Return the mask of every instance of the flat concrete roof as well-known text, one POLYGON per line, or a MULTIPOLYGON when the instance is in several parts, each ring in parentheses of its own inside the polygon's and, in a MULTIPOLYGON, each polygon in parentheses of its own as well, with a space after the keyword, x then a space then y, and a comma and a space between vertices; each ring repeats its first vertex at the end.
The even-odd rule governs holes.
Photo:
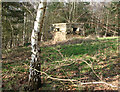
POLYGON ((55 23, 51 25, 61 25, 72 24, 85 24, 83 23, 55 23))

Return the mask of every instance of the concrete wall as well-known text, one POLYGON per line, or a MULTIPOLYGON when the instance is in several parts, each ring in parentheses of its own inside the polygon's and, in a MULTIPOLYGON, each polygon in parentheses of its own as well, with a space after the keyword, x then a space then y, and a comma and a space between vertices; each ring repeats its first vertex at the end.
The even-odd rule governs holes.
POLYGON ((55 43, 66 40, 66 33, 64 32, 55 32, 54 35, 54 43, 55 43))
POLYGON ((79 30, 80 30, 81 24, 77 23, 70 24, 68 23, 55 23, 57 24, 53 24, 54 29, 53 32, 53 37, 54 43, 61 41, 63 41, 67 39, 67 34, 66 36, 67 33, 79 34, 79 30), (75 31, 76 30, 76 32, 72 32, 75 31), (74 29, 75 29, 75 30, 74 31, 74 29), (78 32, 78 33, 77 33, 77 32, 78 32))
MULTIPOLYGON (((57 23, 52 25, 55 27, 53 28, 58 29, 59 27, 60 30, 58 31, 65 32, 66 32, 66 23, 57 23)), ((56 31, 58 30, 53 30, 56 31)))
POLYGON ((55 29, 54 30, 53 37, 54 43, 58 43, 57 42, 66 40, 66 23, 59 23, 57 24, 53 24, 53 25, 55 29))

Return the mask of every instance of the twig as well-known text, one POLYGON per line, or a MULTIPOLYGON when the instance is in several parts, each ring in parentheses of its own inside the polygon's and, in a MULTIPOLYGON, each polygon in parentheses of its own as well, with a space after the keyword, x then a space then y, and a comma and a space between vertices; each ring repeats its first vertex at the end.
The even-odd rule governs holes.
MULTIPOLYGON (((101 78, 97 75, 97 73, 94 71, 94 69, 93 69, 92 64, 89 64, 89 63, 82 59, 70 59, 70 60, 72 60, 72 61, 82 61, 85 62, 92 69, 93 72, 102 81, 101 78)), ((68 59, 69 60, 69 59, 68 59)))
POLYGON ((75 62, 78 61, 82 61, 86 63, 92 70, 95 75, 102 81, 101 79, 94 70, 91 64, 90 64, 84 60, 82 59, 67 59, 62 61, 70 61, 70 60, 75 62))
MULTIPOLYGON (((50 71, 58 69, 65 66, 69 66, 75 63, 75 61, 73 62, 69 64, 65 64, 63 66, 63 64, 58 66, 54 66, 56 67, 50 71)), ((46 72, 50 70, 48 69, 47 69, 46 72)))
POLYGON ((66 64, 59 66, 53 69, 55 70, 62 67, 67 66, 69 66, 75 63, 75 61, 69 64, 66 64))
MULTIPOLYGON (((90 64, 84 60, 82 59, 65 59, 61 61, 75 61, 73 63, 64 65, 63 66, 67 66, 72 64, 77 61, 82 61, 86 63, 92 70, 95 75, 102 81, 101 79, 94 70, 92 66, 92 64, 90 64)), ((60 67, 53 68, 56 69, 62 67, 62 66, 58 66, 60 67)), ((59 51, 59 52, 61 55, 63 54, 59 51)), ((56 50, 55 47, 54 49, 56 50)), ((57 62, 59 62, 58 60, 57 62)), ((47 68, 47 70, 48 70, 48 69, 47 68)))
POLYGON ((47 57, 45 57, 51 61, 53 61, 51 58, 47 57))
POLYGON ((57 52, 61 55, 62 59, 64 57, 62 53, 60 52, 61 51, 55 48, 52 49, 55 49, 57 51, 59 51, 57 52))
POLYGON ((90 67, 95 75, 102 81, 101 79, 94 70, 91 64, 87 63, 85 60, 81 60, 84 62, 90 67))
MULTIPOLYGON (((57 67, 56 64, 54 69, 51 70, 55 70, 65 66, 70 66, 70 65, 75 63, 76 61, 74 59, 74 62, 67 64, 59 64, 57 67)), ((59 63, 65 61, 72 61, 72 59, 64 59, 60 61, 53 61, 59 63)), ((46 73, 50 68, 45 71, 46 73)), ((46 57, 49 59, 51 58, 46 57)))
POLYGON ((44 72, 40 72, 43 74, 47 76, 47 78, 49 78, 53 80, 64 81, 70 81, 74 82, 78 80, 70 79, 63 79, 55 78, 50 76, 46 73, 44 72))
POLYGON ((32 16, 34 19, 34 16, 30 10, 22 3, 23 6, 32 16))

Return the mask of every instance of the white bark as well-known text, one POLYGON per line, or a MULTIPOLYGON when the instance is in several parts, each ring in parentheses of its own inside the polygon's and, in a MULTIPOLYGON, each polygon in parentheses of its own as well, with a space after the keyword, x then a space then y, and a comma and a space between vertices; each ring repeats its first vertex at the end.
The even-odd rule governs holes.
POLYGON ((29 85, 31 89, 37 89, 41 86, 41 82, 40 73, 34 70, 36 69, 40 71, 40 66, 39 55, 39 51, 40 53, 38 46, 38 37, 40 30, 41 26, 40 26, 42 19, 40 18, 43 18, 43 13, 44 7, 43 3, 39 3, 39 6, 38 6, 36 19, 34 23, 34 28, 32 32, 31 39, 31 43, 32 53, 31 58, 32 60, 30 62, 30 68, 29 73, 30 71, 29 78, 29 85))
MULTIPOLYGON (((44 31, 41 31, 43 27, 44 21, 46 10, 47 9, 44 9, 43 12, 43 16, 41 22, 41 30, 40 28, 41 35, 38 35, 41 37, 40 41, 43 42, 44 31)), ((46 5, 47 3, 44 4, 45 7, 44 8, 46 8, 46 5)))

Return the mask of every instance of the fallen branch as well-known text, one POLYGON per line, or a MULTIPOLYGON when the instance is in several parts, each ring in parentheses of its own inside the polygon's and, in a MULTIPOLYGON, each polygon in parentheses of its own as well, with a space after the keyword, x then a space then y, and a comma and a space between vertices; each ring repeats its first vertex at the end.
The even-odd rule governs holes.
POLYGON ((43 74, 47 76, 47 78, 54 80, 63 81, 71 81, 69 82, 73 81, 71 82, 77 82, 81 84, 82 85, 95 84, 105 84, 111 87, 118 87, 111 84, 109 84, 107 83, 102 81, 98 82, 89 82, 83 83, 77 80, 73 79, 63 79, 55 78, 50 76, 46 73, 44 72, 40 72, 43 74))
POLYGON ((92 64, 90 64, 86 61, 82 59, 67 59, 75 62, 78 61, 82 61, 86 63, 92 70, 95 75, 102 81, 101 79, 94 70, 92 66, 92 64))
MULTIPOLYGON (((76 62, 77 61, 82 61, 86 63, 92 70, 95 75, 102 81, 101 79, 94 70, 92 66, 92 64, 90 64, 86 61, 82 59, 65 59, 61 61, 75 61, 69 64, 61 65, 53 69, 54 70, 58 69, 59 68, 64 66, 68 66, 76 62)), ((50 69, 45 70, 48 71, 50 69)), ((59 62, 58 60, 57 62, 59 62)))
MULTIPOLYGON (((92 64, 90 64, 86 61, 82 59, 65 59, 61 61, 74 61, 74 62, 70 64, 62 65, 65 66, 67 66, 72 64, 76 62, 77 61, 82 61, 86 63, 92 70, 95 75, 102 81, 101 79, 94 70, 92 66, 92 64)), ((61 66, 55 68, 53 69, 58 69, 59 68, 63 66, 61 66)), ((58 62, 58 61, 57 60, 57 62, 58 62)))
POLYGON ((49 78, 53 80, 64 81, 70 81, 75 82, 76 81, 77 83, 77 80, 71 79, 63 79, 55 78, 50 76, 46 73, 44 72, 40 72, 43 74, 47 76, 47 78, 49 78))
MULTIPOLYGON (((109 84, 107 83, 102 81, 98 82, 89 82, 83 83, 80 81, 73 79, 64 79, 56 78, 52 77, 46 73, 41 71, 39 71, 36 69, 34 69, 35 71, 40 72, 42 73, 40 74, 43 74, 47 76, 47 78, 54 80, 61 81, 65 81, 76 82, 80 83, 80 85, 84 85, 95 84, 105 84, 111 87, 118 88, 120 88, 120 87, 112 85, 113 84, 109 84)), ((78 86, 78 85, 74 85, 74 86, 78 86)), ((30 67, 31 68, 33 69, 34 68, 30 67)))
POLYGON ((92 66, 93 65, 88 63, 84 60, 81 60, 84 62, 90 67, 95 75, 102 81, 101 79, 94 70, 92 66))
MULTIPOLYGON (((112 85, 113 84, 109 84, 105 82, 101 81, 97 82, 91 82, 81 83, 79 84, 83 85, 96 84, 105 84, 111 87, 118 88, 120 88, 120 87, 112 85)), ((78 86, 77 84, 76 86, 78 86)))

